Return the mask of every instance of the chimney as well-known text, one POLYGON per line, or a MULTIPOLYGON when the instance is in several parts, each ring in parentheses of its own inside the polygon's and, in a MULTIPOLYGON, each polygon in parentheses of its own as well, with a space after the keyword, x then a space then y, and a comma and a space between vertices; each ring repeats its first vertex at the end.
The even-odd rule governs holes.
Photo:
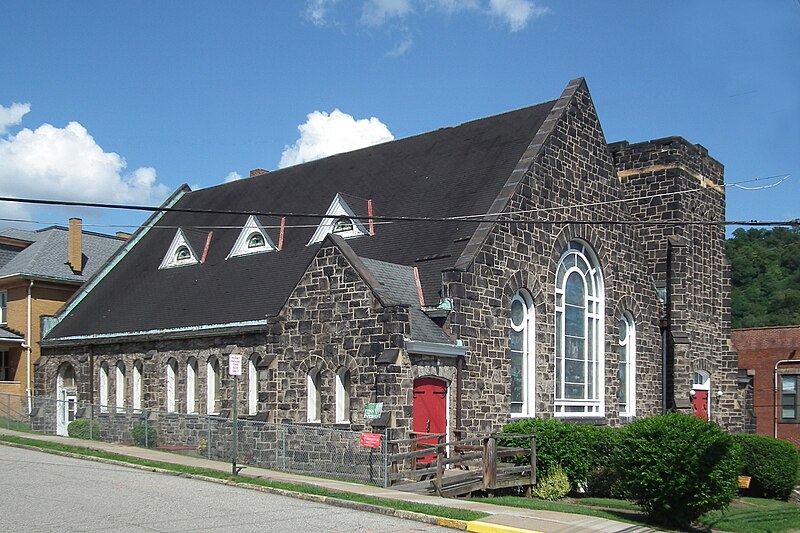
POLYGON ((253 169, 249 171, 249 177, 252 177, 260 175, 266 174, 270 171, 264 169, 258 168, 257 169, 253 169))
POLYGON ((75 274, 81 274, 83 265, 82 250, 82 219, 78 218, 69 218, 69 224, 68 247, 68 258, 67 263, 75 274))

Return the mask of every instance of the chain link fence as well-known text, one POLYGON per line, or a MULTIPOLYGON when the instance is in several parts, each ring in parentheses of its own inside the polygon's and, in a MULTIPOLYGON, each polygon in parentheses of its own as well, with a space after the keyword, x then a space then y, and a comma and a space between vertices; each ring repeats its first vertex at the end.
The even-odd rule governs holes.
MULTIPOLYGON (((91 404, 78 401, 0 394, 0 427, 21 431, 55 435, 73 436, 85 439, 142 446, 218 460, 230 460, 233 452, 234 421, 229 417, 144 410, 91 404)), ((305 425, 279 424, 241 418, 238 422, 237 464, 388 486, 388 448, 386 434, 382 435, 379 449, 360 446, 360 432, 305 425)))

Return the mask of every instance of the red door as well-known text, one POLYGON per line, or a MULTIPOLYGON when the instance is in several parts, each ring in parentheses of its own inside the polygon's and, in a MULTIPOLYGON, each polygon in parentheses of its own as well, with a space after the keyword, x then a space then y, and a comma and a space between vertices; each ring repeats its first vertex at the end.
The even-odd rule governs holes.
MULTIPOLYGON (((414 380, 413 405, 413 432, 420 436, 424 434, 443 434, 447 431, 446 401, 447 387, 445 382, 439 379, 426 377, 414 380)), ((435 453, 418 459, 418 463, 430 463, 435 460, 435 453)), ((437 444, 437 437, 421 440, 422 443, 437 444)))
POLYGON ((692 399, 692 407, 693 415, 704 420, 708 421, 708 405, 709 391, 705 390, 695 390, 692 399))

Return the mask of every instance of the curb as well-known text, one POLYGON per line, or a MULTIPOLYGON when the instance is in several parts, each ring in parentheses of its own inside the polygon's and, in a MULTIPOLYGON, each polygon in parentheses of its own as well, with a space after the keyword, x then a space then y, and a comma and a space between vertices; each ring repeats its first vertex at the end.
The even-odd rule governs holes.
MULTIPOLYGON (((48 453, 54 455, 137 469, 139 470, 188 478, 284 496, 338 507, 384 515, 464 531, 472 531, 478 533, 512 533, 516 532, 539 533, 527 530, 492 524, 471 522, 467 521, 434 516, 415 512, 385 507, 377 505, 340 499, 333 497, 299 492, 272 487, 242 483, 195 474, 191 474, 104 458, 71 453, 28 445, 8 442, 0 440, 0 445, 48 453)), ((91 450, 102 451, 95 448, 87 448, 91 450)))

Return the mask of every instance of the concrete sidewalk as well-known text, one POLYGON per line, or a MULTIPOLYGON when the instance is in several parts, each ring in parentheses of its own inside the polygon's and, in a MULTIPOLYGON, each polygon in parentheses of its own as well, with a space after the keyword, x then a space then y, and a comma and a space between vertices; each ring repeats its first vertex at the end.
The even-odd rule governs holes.
MULTIPOLYGON (((239 475, 290 483, 319 486, 332 490, 401 501, 420 503, 463 509, 490 514, 482 519, 468 522, 438 518, 399 511, 393 514, 406 518, 458 529, 482 533, 496 532, 583 533, 642 533, 656 531, 651 529, 606 519, 574 514, 524 509, 416 494, 347 482, 306 476, 248 466, 239 475)), ((0 435, 10 435, 32 439, 95 449, 137 458, 231 473, 231 466, 229 462, 214 461, 198 457, 112 443, 82 440, 64 437, 17 432, 0 428, 0 435)), ((360 503, 274 489, 265 489, 259 489, 328 503, 344 507, 376 512, 382 511, 360 503)), ((255 485, 238 485, 254 489, 255 485)))

